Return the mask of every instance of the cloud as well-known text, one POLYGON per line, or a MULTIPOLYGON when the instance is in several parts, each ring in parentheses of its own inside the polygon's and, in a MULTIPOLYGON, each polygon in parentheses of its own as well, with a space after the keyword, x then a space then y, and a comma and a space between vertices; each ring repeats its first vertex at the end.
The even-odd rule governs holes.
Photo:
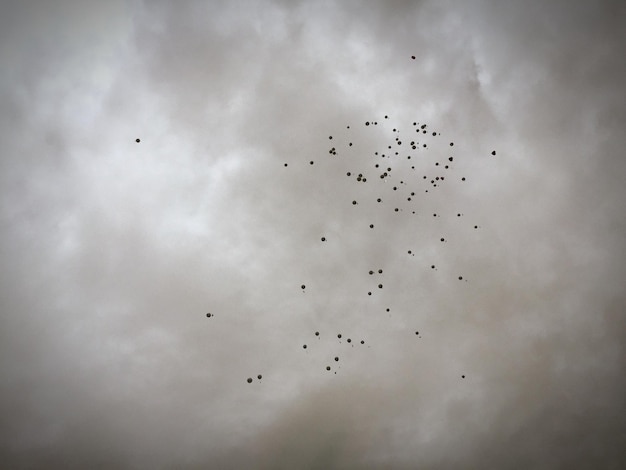
POLYGON ((591 468, 621 468, 625 459, 624 387, 624 163, 624 7, 618 2, 473 2, 465 4, 425 2, 376 3, 254 2, 84 4, 2 6, 0 59, 7 65, 0 73, 0 225, 0 366, 5 379, 0 386, 0 454, 11 467, 356 468, 591 468))

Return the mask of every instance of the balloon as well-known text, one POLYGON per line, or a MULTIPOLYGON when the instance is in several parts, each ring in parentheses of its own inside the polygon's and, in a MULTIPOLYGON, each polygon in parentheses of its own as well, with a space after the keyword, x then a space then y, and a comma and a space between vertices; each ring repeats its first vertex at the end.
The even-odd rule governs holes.
POLYGON ((248 378, 247 381, 248 383, 252 383, 252 378, 248 378))
POLYGON ((260 374, 256 377, 260 380, 262 379, 262 375, 260 374))
POLYGON ((140 140, 138 137, 135 141, 137 142, 135 143, 139 143, 140 141, 140 140))

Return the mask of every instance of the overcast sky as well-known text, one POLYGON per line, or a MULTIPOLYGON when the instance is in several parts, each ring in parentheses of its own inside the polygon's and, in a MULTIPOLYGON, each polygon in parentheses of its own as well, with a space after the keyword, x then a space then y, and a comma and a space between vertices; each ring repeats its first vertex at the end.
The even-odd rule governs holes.
POLYGON ((481 469, 626 468, 626 155, 626 8, 622 1, 316 1, 58 2, 1 2, 0 21, 0 459, 4 468, 160 468, 375 469, 380 468, 481 469))

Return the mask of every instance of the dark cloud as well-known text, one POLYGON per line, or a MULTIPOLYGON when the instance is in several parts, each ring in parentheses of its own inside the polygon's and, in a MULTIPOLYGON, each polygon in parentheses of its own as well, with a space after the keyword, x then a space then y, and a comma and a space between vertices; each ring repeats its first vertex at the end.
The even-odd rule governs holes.
POLYGON ((375 3, 247 2, 97 4, 23 2, 0 9, 0 186, 0 416, 0 460, 12 468, 64 467, 299 468, 622 468, 626 462, 624 354, 625 309, 624 143, 626 63, 626 10, 621 2, 381 2, 375 3), (410 140, 420 141, 411 160, 406 159, 410 140), (412 122, 428 123, 427 134, 416 133, 412 122), (386 184, 378 175, 391 166, 386 184))

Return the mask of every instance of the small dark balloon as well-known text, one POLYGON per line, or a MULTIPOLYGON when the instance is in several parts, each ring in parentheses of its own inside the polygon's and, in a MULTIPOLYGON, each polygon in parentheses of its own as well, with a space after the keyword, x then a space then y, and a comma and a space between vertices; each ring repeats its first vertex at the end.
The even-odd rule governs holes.
POLYGON ((213 315, 211 313, 207 313, 206 316, 207 318, 211 318, 213 315))
POLYGON ((419 332, 417 331, 414 333, 417 335, 419 335, 419 332))
POLYGON ((247 383, 252 383, 252 378, 248 378, 247 381, 247 383))
POLYGON ((461 276, 459 276, 458 279, 461 280, 464 278, 461 276))
POLYGON ((310 165, 313 165, 314 163, 314 161, 310 161, 310 165))
POLYGON ((284 163, 284 167, 287 167, 289 165, 286 163, 284 163))
POLYGON ((336 360, 334 361, 339 361, 339 358, 337 357, 333 358, 336 360))
POLYGON ((352 143, 350 141, 349 146, 352 146, 352 143))
POLYGON ((351 339, 349 337, 347 340, 348 343, 351 343, 351 339))
POLYGON ((316 331, 315 334, 315 336, 319 336, 320 332, 319 334, 319 331, 316 331))
POLYGON ((260 374, 257 376, 258 380, 261 380, 262 379, 262 375, 260 374))
POLYGON ((462 378, 465 378, 465 375, 462 375, 462 378))
POLYGON ((336 336, 340 339, 342 338, 342 334, 340 333, 336 336))
POLYGON ((368 291, 368 296, 371 296, 372 294, 371 290, 369 293, 368 291))
POLYGON ((329 136, 329 139, 332 139, 332 136, 329 136))
POLYGON ((474 229, 477 229, 479 227, 476 225, 475 224, 474 229))
POLYGON ((374 271, 370 270, 369 273, 371 275, 375 274, 374 273, 374 271))
POLYGON ((356 199, 355 201, 354 199, 352 202, 353 205, 356 205, 357 203, 356 199))
POLYGON ((396 213, 397 212, 400 210, 397 208, 394 209, 396 213))
POLYGON ((370 228, 372 228, 373 230, 374 226, 373 224, 372 224, 370 224, 370 228))
POLYGON ((443 242, 446 240, 443 238, 441 238, 440 241, 443 242))
POLYGON ((496 155, 496 151, 495 150, 491 152, 492 153, 490 154, 495 156, 496 155))
POLYGON ((140 143, 140 139, 138 137, 135 141, 136 143, 140 143))
POLYGON ((453 161, 453 157, 449 157, 448 161, 449 160, 451 163, 453 161))
POLYGON ((452 142, 450 142, 450 146, 453 146, 455 144, 452 142))
POLYGON ((378 271, 379 274, 382 274, 383 272, 382 268, 381 270, 380 268, 378 271))
POLYGON ((307 349, 307 345, 305 343, 303 346, 303 349, 307 349))
POLYGON ((370 126, 368 125, 371 123, 367 122, 365 124, 366 126, 370 126))
POLYGON ((365 343, 364 340, 361 340, 361 344, 364 344, 365 343))
POLYGON ((464 181, 467 179, 464 177, 462 177, 461 180, 464 181))
POLYGON ((304 285, 305 284, 301 285, 301 289, 305 289, 307 287, 304 285))
POLYGON ((384 287, 382 286, 384 285, 380 284, 379 283, 378 288, 382 289, 384 287))
POLYGON ((327 371, 330 371, 331 369, 330 365, 329 367, 328 365, 326 368, 327 371))
POLYGON ((347 172, 347 176, 351 176, 351 173, 349 172, 347 172))
POLYGON ((435 265, 431 265, 431 268, 434 269, 435 269, 435 265))
POLYGON ((414 61, 416 58, 415 56, 411 56, 411 57, 414 61))
POLYGON ((327 240, 326 239, 325 237, 321 237, 321 241, 323 242, 327 240))

